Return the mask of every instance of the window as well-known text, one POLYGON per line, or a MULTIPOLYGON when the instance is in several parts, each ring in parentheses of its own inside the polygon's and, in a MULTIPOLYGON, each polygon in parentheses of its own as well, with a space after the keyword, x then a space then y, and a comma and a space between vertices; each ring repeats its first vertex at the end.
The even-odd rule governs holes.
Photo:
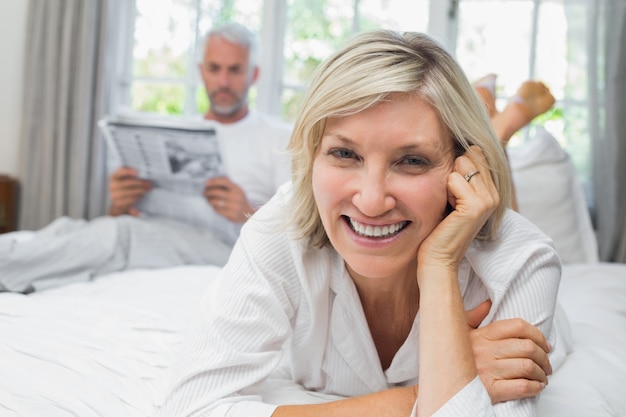
MULTIPOLYGON (((236 8, 233 1, 207 0, 135 0, 134 6, 125 12, 131 15, 129 31, 126 38, 124 54, 126 58, 120 69, 120 107, 130 108, 135 111, 177 115, 203 114, 208 109, 208 101, 198 75, 197 68, 199 52, 197 47, 201 46, 203 35, 213 25, 232 20, 244 23, 255 31, 259 30, 262 3, 254 0, 238 1, 236 8)), ((256 95, 256 90, 250 93, 256 95)))
POLYGON ((595 2, 580 0, 463 0, 459 2, 458 19, 458 35, 456 43, 456 57, 471 80, 491 72, 498 74, 498 94, 500 106, 513 95, 522 81, 528 79, 537 79, 547 83, 557 101, 552 110, 536 119, 553 135, 570 155, 586 188, 590 190, 591 166, 589 102, 587 88, 589 81, 587 63, 587 45, 591 37, 589 19, 595 2))
POLYGON ((118 88, 118 108, 126 108, 135 111, 177 115, 203 114, 209 106, 197 73, 197 58, 204 34, 212 25, 231 20, 242 22, 261 35, 261 76, 258 87, 251 90, 251 105, 292 120, 298 103, 312 70, 351 35, 362 30, 379 27, 427 31, 429 0, 358 0, 350 4, 337 0, 136 0, 124 13, 128 22, 127 33, 121 35, 125 58, 120 66, 118 88), (260 89, 269 97, 258 97, 260 89), (281 48, 267 46, 279 43, 281 48))
POLYGON ((342 0, 289 0, 287 8, 287 21, 285 34, 284 61, 284 76, 282 82, 282 116, 289 120, 293 120, 300 100, 313 71, 321 62, 350 37, 360 31, 377 28, 385 28, 401 30, 427 31, 429 8, 429 1, 419 0, 364 0, 349 2, 342 0))
POLYGON ((213 25, 230 20, 240 21, 259 33, 261 38, 261 76, 256 88, 251 90, 251 106, 264 111, 281 115, 288 120, 293 120, 311 73, 325 57, 354 33, 377 27, 428 32, 446 44, 455 55, 471 80, 491 72, 498 73, 498 94, 500 106, 513 95, 522 81, 529 78, 540 79, 548 84, 557 100, 554 110, 538 118, 570 154, 586 185, 591 173, 587 84, 591 82, 588 78, 586 62, 588 40, 592 29, 589 18, 595 3, 584 0, 356 0, 348 2, 341 0, 137 0, 122 3, 130 4, 120 20, 128 22, 120 43, 126 47, 119 71, 117 106, 144 112, 155 112, 174 115, 203 114, 209 106, 197 73, 197 49, 205 32, 213 25))

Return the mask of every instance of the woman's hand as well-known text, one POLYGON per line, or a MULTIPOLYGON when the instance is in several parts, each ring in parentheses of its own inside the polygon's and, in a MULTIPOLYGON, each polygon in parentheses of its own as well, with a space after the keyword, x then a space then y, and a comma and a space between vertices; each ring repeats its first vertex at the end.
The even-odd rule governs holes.
POLYGON ((499 203, 499 195, 494 184, 483 153, 477 146, 472 146, 466 153, 455 160, 453 169, 448 178, 448 201, 453 209, 441 222, 422 243, 418 252, 418 264, 452 268, 456 270, 471 242, 497 207, 499 203))
POLYGON ((536 396, 544 389, 548 381, 547 377, 552 374, 552 368, 548 356, 551 349, 542 332, 536 327, 522 319, 506 319, 493 322, 483 327, 477 328, 488 313, 492 303, 488 299, 473 309, 466 312, 465 317, 470 330, 470 337, 478 374, 487 390, 493 403, 536 396))
POLYGON ((542 333, 534 326, 521 319, 508 319, 494 322, 484 327, 470 331, 470 336, 476 362, 477 371, 491 398, 493 403, 535 396, 543 390, 548 382, 547 377, 553 372, 548 358, 549 346, 542 333))
POLYGON ((482 153, 478 147, 473 146, 466 153, 455 160, 453 170, 448 177, 448 202, 454 209, 434 229, 418 248, 417 277, 420 293, 420 334, 419 338, 420 364, 419 375, 420 415, 432 415, 445 403, 475 378, 478 373, 469 331, 464 314, 463 300, 458 282, 458 268, 469 245, 499 204, 499 197, 482 153))

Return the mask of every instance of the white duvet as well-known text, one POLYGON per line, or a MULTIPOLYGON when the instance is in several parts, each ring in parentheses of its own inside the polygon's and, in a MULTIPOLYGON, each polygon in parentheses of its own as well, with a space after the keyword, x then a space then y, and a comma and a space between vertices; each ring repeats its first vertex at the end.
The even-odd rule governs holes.
POLYGON ((542 394, 539 408, 541 417, 575 417, 626 416, 626 264, 595 263, 564 265, 559 294, 559 300, 569 319, 573 338, 573 349, 562 366, 549 380, 549 384, 542 394))
MULTIPOLYGON (((168 269, 127 271, 103 277, 91 283, 79 283, 27 296, 8 293, 0 294, 0 416, 67 417, 152 416, 166 389, 172 365, 187 325, 203 293, 221 270, 215 266, 187 266, 168 269)), ((572 326, 574 349, 560 369, 552 376, 540 402, 540 417, 571 417, 626 416, 626 265, 622 264, 565 265, 559 298, 572 326)))

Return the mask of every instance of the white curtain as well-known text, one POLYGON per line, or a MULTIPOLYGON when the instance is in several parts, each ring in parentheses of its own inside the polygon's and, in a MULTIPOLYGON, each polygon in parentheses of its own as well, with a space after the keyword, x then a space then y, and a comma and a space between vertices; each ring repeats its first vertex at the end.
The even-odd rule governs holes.
POLYGON ((21 184, 20 193, 19 229, 34 230, 40 228, 59 216, 65 215, 77 218, 92 218, 104 213, 107 196, 106 183, 105 148, 96 125, 97 120, 108 111, 111 71, 109 67, 112 61, 106 58, 112 54, 113 44, 107 36, 113 23, 110 18, 113 0, 29 0, 25 64, 23 113, 18 172, 21 184))
POLYGON ((590 2, 598 8, 593 13, 596 22, 594 34, 595 38, 589 44, 595 51, 589 67, 590 81, 590 93, 593 98, 590 114, 595 122, 592 146, 593 152, 593 183, 595 207, 595 219, 601 260, 615 262, 626 263, 626 2, 622 0, 602 0, 590 2))

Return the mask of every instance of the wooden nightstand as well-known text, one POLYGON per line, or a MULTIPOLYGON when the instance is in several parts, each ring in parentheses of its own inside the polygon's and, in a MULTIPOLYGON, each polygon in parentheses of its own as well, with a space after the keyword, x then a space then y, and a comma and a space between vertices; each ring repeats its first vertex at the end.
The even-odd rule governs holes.
POLYGON ((0 175, 0 233, 4 233, 14 231, 16 230, 17 194, 17 180, 7 175, 0 175))

